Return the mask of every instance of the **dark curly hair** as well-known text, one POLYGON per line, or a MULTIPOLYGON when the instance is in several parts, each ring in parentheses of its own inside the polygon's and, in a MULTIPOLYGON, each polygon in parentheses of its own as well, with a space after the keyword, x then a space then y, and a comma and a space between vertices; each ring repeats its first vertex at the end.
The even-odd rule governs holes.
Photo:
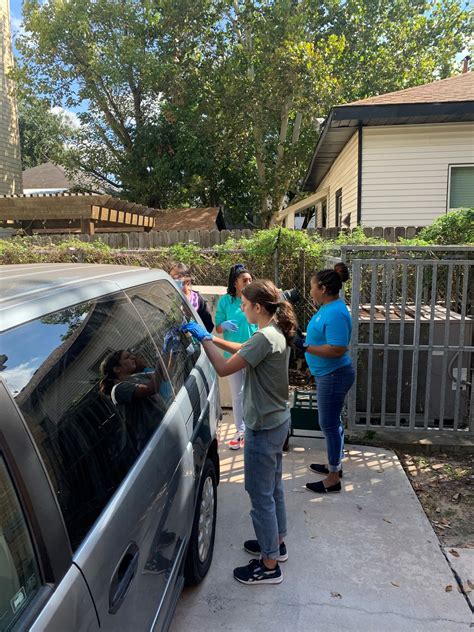
POLYGON ((349 279, 349 271, 345 263, 340 262, 335 265, 333 269, 326 269, 313 273, 312 278, 315 279, 319 286, 324 286, 328 295, 330 296, 334 296, 338 294, 342 288, 343 283, 349 279))
POLYGON ((236 289, 235 284, 240 275, 245 273, 250 274, 253 280, 253 276, 244 264, 238 263, 231 267, 229 274, 228 282, 227 293, 234 298, 236 297, 236 289))
POLYGON ((103 395, 110 395, 111 392, 116 380, 116 375, 114 371, 115 368, 120 366, 121 356, 127 350, 123 349, 120 349, 108 355, 102 362, 100 368, 100 372, 102 376, 99 387, 100 393, 103 395))

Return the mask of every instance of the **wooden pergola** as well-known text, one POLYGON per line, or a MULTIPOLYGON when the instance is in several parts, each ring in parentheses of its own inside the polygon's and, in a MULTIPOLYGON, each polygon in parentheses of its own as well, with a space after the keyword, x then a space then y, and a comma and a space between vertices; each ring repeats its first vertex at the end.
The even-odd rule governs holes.
POLYGON ((0 196, 0 226, 10 228, 24 230, 27 234, 38 233, 81 233, 91 235, 96 232, 151 231, 155 225, 155 218, 159 210, 130 202, 104 194, 70 193, 58 193, 56 194, 20 195, 0 196))

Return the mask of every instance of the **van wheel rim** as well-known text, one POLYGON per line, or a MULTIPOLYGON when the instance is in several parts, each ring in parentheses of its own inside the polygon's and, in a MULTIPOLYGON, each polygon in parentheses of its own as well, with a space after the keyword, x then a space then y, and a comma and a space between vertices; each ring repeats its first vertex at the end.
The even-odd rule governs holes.
POLYGON ((214 514, 215 498, 213 482, 211 477, 207 477, 203 486, 200 508, 198 538, 198 549, 199 559, 201 563, 205 562, 208 556, 211 545, 214 523, 214 514))

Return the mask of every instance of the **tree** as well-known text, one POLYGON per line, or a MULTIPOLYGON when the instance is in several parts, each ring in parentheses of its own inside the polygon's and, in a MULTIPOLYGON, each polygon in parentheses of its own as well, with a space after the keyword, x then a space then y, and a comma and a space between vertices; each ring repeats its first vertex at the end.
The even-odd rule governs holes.
POLYGON ((17 100, 22 163, 23 168, 33 167, 48 161, 62 163, 66 149, 65 143, 70 142, 74 136, 74 130, 69 121, 60 113, 52 113, 48 102, 32 95, 20 94, 17 100))
POLYGON ((329 0, 322 2, 312 0, 235 0, 228 2, 224 51, 217 72, 226 89, 222 91, 220 111, 226 114, 226 120, 239 121, 239 129, 249 129, 256 174, 261 224, 268 225, 285 203, 289 191, 295 192, 307 168, 315 143, 314 120, 327 114, 330 106, 442 78, 450 74, 455 54, 460 50, 470 30, 468 13, 457 0, 329 0))
POLYGON ((123 0, 119 2, 112 0, 49 0, 25 0, 23 7, 26 36, 17 38, 17 46, 21 54, 21 67, 40 94, 45 95, 56 105, 83 109, 77 114, 82 124, 75 143, 66 156, 69 167, 79 169, 106 184, 117 186, 129 199, 160 207, 179 200, 183 183, 184 166, 178 159, 183 156, 183 128, 167 112, 165 98, 179 102, 179 85, 174 76, 174 68, 178 65, 185 67, 195 53, 196 42, 206 38, 207 23, 213 23, 214 3, 209 0, 123 0))
POLYGON ((59 105, 82 108, 80 133, 67 154, 69 164, 121 189, 121 196, 156 207, 190 204, 224 204, 240 217, 252 215, 256 223, 267 227, 297 188, 307 168, 316 140, 315 120, 326 115, 332 105, 449 76, 455 54, 460 51, 470 30, 469 15, 461 0, 121 0, 24 0, 24 22, 29 36, 16 41, 22 55, 22 66, 37 91, 59 105))

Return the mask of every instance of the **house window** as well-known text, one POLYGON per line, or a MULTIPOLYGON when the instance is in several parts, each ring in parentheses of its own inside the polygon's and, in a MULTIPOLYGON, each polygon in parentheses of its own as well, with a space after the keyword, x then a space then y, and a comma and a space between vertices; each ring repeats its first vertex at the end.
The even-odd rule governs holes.
POLYGON ((327 225, 327 203, 325 199, 322 203, 321 208, 321 227, 326 229, 327 225))
POLYGON ((337 189, 335 196, 335 223, 336 227, 341 227, 342 225, 342 188, 338 190, 337 189))
POLYGON ((449 210, 461 208, 474 208, 474 165, 456 165, 450 166, 449 179, 449 210))

